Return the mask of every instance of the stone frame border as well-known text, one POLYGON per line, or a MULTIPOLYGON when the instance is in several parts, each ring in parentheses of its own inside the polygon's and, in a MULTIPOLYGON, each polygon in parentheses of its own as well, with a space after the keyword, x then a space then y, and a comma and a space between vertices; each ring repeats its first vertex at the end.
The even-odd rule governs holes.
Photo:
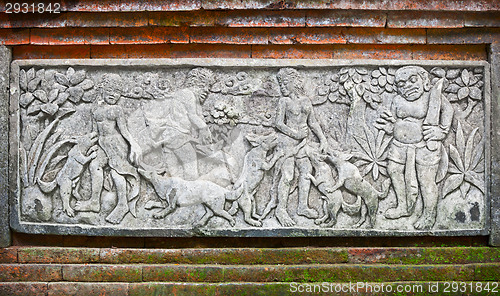
MULTIPOLYGON (((324 59, 319 60, 297 59, 282 59, 278 60, 262 59, 140 59, 95 60, 67 59, 69 60, 19 60, 12 63, 11 73, 10 120, 9 124, 10 152, 9 173, 11 189, 10 194, 10 224, 13 229, 20 232, 42 234, 54 234, 124 236, 157 236, 174 237, 197 236, 222 236, 243 237, 247 236, 266 237, 275 237, 276 229, 223 230, 167 229, 150 229, 146 230, 109 227, 98 227, 75 225, 39 225, 35 223, 20 223, 17 204, 19 191, 18 168, 18 149, 12 149, 18 147, 19 129, 19 112, 18 101, 19 97, 18 82, 19 67, 27 65, 40 66, 76 66, 99 67, 124 67, 137 66, 143 68, 163 66, 193 66, 218 67, 260 67, 264 68, 275 67, 321 67, 369 65, 399 66, 408 65, 437 66, 481 66, 485 67, 484 108, 486 113, 485 122, 485 134, 488 144, 485 148, 485 156, 486 162, 485 175, 487 179, 487 195, 491 198, 486 199, 485 206, 490 209, 490 213, 486 213, 485 230, 454 230, 414 231, 410 232, 402 231, 316 229, 294 228, 288 228, 278 229, 281 233, 280 237, 311 236, 336 236, 340 237, 379 236, 461 236, 490 235, 490 245, 500 245, 500 196, 492 197, 493 182, 500 183, 500 175, 493 178, 491 167, 493 162, 490 151, 493 142, 500 142, 500 137, 490 137, 492 124, 490 120, 491 110, 495 110, 494 124, 500 125, 500 111, 491 108, 490 64, 485 61, 453 61, 389 60, 346 60, 324 59)), ((495 71, 500 73, 500 61, 496 60, 495 71)), ((494 86, 496 96, 499 95, 498 85, 494 86)), ((495 159, 500 161, 500 153, 495 159)), ((500 55, 496 53, 497 59, 500 59, 500 55)), ((0 206, 2 201, 0 194, 0 206)))
POLYGON ((0 247, 5 247, 10 246, 11 242, 9 223, 9 182, 9 134, 9 81, 11 57, 11 50, 4 46, 0 46, 0 247))

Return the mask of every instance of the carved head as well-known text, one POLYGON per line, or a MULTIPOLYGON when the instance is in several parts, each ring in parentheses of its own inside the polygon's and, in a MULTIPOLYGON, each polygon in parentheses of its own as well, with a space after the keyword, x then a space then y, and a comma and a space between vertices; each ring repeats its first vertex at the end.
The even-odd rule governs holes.
POLYGON ((417 66, 408 66, 400 68, 396 71, 395 76, 395 80, 397 87, 398 93, 408 101, 412 101, 416 100, 421 97, 424 92, 430 90, 430 81, 429 74, 424 68, 417 66))
POLYGON ((284 96, 288 96, 292 93, 303 95, 305 94, 304 83, 304 78, 296 69, 290 68, 283 68, 278 71, 277 77, 280 87, 281 91, 284 96))
POLYGON ((277 139, 277 135, 275 133, 271 133, 271 134, 264 135, 248 134, 246 138, 252 146, 253 147, 263 146, 262 147, 263 149, 267 151, 275 147, 278 143, 277 139))
POLYGON ((194 87, 198 89, 200 97, 200 101, 203 102, 207 95, 211 85, 215 83, 215 77, 214 72, 210 70, 205 68, 195 68, 190 71, 187 76, 185 83, 186 87, 194 87))
POLYGON ((102 75, 102 80, 99 85, 102 95, 103 100, 108 104, 113 105, 117 103, 121 97, 124 91, 124 87, 122 78, 117 74, 107 74, 102 75))

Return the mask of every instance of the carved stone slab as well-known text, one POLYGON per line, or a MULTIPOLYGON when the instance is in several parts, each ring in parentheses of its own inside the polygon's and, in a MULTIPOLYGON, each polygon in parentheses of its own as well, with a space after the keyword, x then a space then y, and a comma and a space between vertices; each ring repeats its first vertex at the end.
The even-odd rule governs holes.
POLYGON ((208 235, 233 236, 485 235, 489 233, 489 138, 490 70, 487 62, 438 61, 237 60, 110 60, 18 61, 13 63, 11 105, 15 107, 15 119, 11 121, 12 185, 17 188, 17 195, 12 196, 12 227, 21 232, 97 235, 178 236, 208 235))

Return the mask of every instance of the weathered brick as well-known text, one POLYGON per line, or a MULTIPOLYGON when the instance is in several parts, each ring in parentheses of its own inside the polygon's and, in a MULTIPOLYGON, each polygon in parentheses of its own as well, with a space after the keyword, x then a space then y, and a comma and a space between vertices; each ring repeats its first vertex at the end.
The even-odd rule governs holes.
POLYGON ((220 44, 268 44, 268 39, 269 29, 265 28, 244 29, 242 28, 194 28, 190 30, 190 43, 197 43, 220 44))
MULTIPOLYGON (((26 45, 18 46, 13 47, 13 59, 56 59, 79 58, 90 58, 90 45, 64 46, 48 46, 26 45)), ((13 245, 62 245, 63 238, 59 236, 48 236, 51 239, 36 241, 36 236, 32 239, 23 238, 21 239, 14 239, 13 245)))
POLYGON ((18 252, 19 262, 22 263, 90 263, 99 261, 99 249, 83 248, 42 248, 39 247, 35 248, 20 248, 18 252))
POLYGON ((392 28, 460 28, 464 26, 464 12, 445 12, 441 11, 437 12, 427 12, 405 11, 407 12, 388 13, 387 18, 387 27, 392 28))
POLYGON ((205 11, 203 10, 194 12, 190 11, 168 12, 167 11, 161 12, 151 12, 147 14, 149 18, 148 22, 150 26, 203 26, 211 26, 218 25, 220 18, 224 13, 217 11, 205 11))
POLYGON ((443 281, 451 279, 458 281, 474 280, 474 268, 470 265, 348 265, 344 264, 326 265, 254 265, 250 266, 236 265, 149 265, 143 266, 143 281, 195 282, 341 282, 374 281, 378 282, 389 281, 406 281, 410 280, 425 281, 443 281))
MULTIPOLYGON (((64 240, 63 245, 66 247, 86 247, 93 248, 114 247, 118 247, 139 248, 144 247, 144 238, 136 237, 105 237, 83 236, 64 236, 64 240)), ((92 53, 92 56, 89 55, 89 58, 96 58, 93 54, 96 48, 114 48, 118 47, 120 50, 125 52, 125 49, 129 48, 134 45, 127 46, 125 45, 108 45, 104 46, 98 45, 92 45, 91 49, 92 53)), ((135 45, 138 47, 148 47, 141 45, 135 45)), ((119 57, 108 56, 108 58, 117 58, 119 57)), ((116 50, 113 52, 116 54, 120 51, 116 50)), ((154 47, 156 45, 150 45, 154 47)))
MULTIPOLYGON (((13 47, 13 59, 26 59, 30 58, 34 59, 39 58, 56 58, 54 54, 58 52, 64 52, 69 49, 68 54, 62 54, 62 56, 67 57, 74 55, 78 58, 90 57, 89 46, 67 46, 63 47, 59 46, 43 46, 23 45, 13 47), (86 55, 82 55, 81 47, 86 47, 87 51, 86 55)), ((63 241, 63 236, 53 235, 43 235, 29 234, 14 232, 12 236, 13 241, 12 246, 40 246, 61 245, 63 241)))
POLYGON ((30 30, 28 29, 0 29, 0 44, 7 45, 14 45, 29 44, 30 42, 30 30))
POLYGON ((110 44, 147 44, 170 43, 189 43, 189 36, 185 27, 143 27, 139 28, 110 28, 110 44))
POLYGON ((62 270, 64 281, 83 282, 136 282, 142 280, 142 267, 139 265, 89 265, 74 264, 70 265, 64 265, 62 270))
POLYGON ((66 24, 66 14, 64 13, 55 14, 47 13, 41 14, 37 13, 23 14, 13 14, 0 13, 0 28, 19 28, 42 27, 64 27, 66 24))
POLYGON ((218 22, 219 25, 231 27, 301 27, 305 26, 306 20, 305 12, 299 11, 269 11, 248 10, 240 11, 223 14, 218 22))
MULTIPOLYGON (((412 49, 406 45, 392 45, 360 44, 348 44, 346 45, 336 45, 332 48, 333 58, 338 59, 392 59, 407 60, 412 59, 412 49)), ((320 243, 325 240, 319 239, 318 240, 319 247, 325 244, 320 243)), ((377 243, 374 239, 374 242, 385 246, 388 245, 378 241, 377 243)), ((393 242, 396 244, 399 242, 395 241, 393 242)))
POLYGON ((500 13, 499 11, 496 11, 492 12, 486 12, 470 13, 464 14, 465 21, 464 23, 465 27, 500 27, 500 13))
POLYGON ((36 45, 58 45, 81 44, 109 44, 109 28, 66 28, 44 29, 31 29, 30 38, 30 43, 36 45))
POLYGON ((71 27, 139 27, 148 26, 149 22, 148 14, 144 12, 136 13, 138 12, 103 12, 99 13, 91 12, 67 12, 66 26, 71 27))
POLYGON ((412 48, 412 58, 418 60, 487 60, 488 58, 486 47, 485 45, 429 45, 425 46, 417 45, 413 45, 412 48))
POLYGON ((386 23, 386 12, 378 12, 362 10, 311 10, 307 12, 307 17, 306 24, 310 27, 326 27, 335 26, 358 27, 384 27, 386 23))
POLYGON ((87 295, 89 296, 94 295, 119 296, 128 295, 128 283, 89 283, 67 282, 59 282, 55 283, 48 283, 48 295, 51 296, 87 295))
POLYGON ((0 251, 0 263, 16 263, 17 261, 17 248, 10 247, 8 248, 1 248, 0 251))
POLYGON ((156 295, 195 295, 199 296, 226 295, 258 295, 262 296, 269 295, 290 295, 290 283, 131 283, 129 286, 129 296, 156 295))
POLYGON ((346 43, 346 40, 342 33, 341 28, 313 28, 309 29, 283 28, 279 28, 270 30, 269 43, 274 44, 329 44, 346 43))
POLYGON ((427 29, 427 43, 432 44, 485 44, 495 42, 500 40, 500 28, 469 28, 465 29, 427 29))
POLYGON ((348 43, 367 44, 426 44, 426 29, 415 29, 411 30, 407 29, 393 29, 371 28, 346 28, 342 31, 348 43))
POLYGON ((13 283, 2 282, 4 283, 0 283, 0 295, 19 296, 32 296, 47 295, 48 291, 48 287, 47 283, 33 282, 17 283, 11 282, 13 283))
POLYGON ((253 45, 252 48, 252 58, 266 58, 277 59, 281 58, 292 59, 296 58, 301 59, 328 59, 333 58, 334 53, 333 50, 333 45, 253 45))
POLYGON ((492 263, 486 264, 482 263, 484 264, 476 264, 474 270, 474 280, 479 281, 490 281, 499 282, 500 280, 500 263, 492 263))
POLYGON ((441 248, 349 248, 346 250, 349 254, 349 263, 388 264, 463 264, 500 262, 500 250, 486 247, 482 248, 472 247, 445 247, 441 248))
POLYGON ((103 263, 119 264, 124 262, 133 263, 161 264, 166 263, 195 264, 304 264, 319 263, 326 264, 346 262, 348 255, 346 249, 334 248, 295 248, 275 249, 261 248, 259 249, 243 248, 232 249, 180 249, 166 250, 144 249, 102 249, 100 261, 103 263))
POLYGON ((30 282, 57 281, 62 280, 62 269, 61 265, 37 264, 0 264, 0 282, 14 282, 18 281, 25 282, 25 281, 30 282))
POLYGON ((168 10, 172 11, 193 10, 197 10, 201 8, 201 2, 198 0, 177 0, 173 1, 153 0, 147 1, 122 1, 120 8, 121 11, 163 11, 168 10))
POLYGON ((89 11, 93 12, 100 11, 104 12, 107 11, 120 11, 121 1, 119 0, 88 0, 84 1, 76 0, 60 0, 62 11, 89 11))

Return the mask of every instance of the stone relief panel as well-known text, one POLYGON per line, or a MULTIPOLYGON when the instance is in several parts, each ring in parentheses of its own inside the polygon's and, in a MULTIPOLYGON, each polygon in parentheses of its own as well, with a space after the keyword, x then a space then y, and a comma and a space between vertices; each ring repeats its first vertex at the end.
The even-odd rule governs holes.
POLYGON ((483 62, 412 62, 270 61, 163 60, 155 61, 79 61, 74 62, 42 61, 14 62, 14 94, 10 103, 18 105, 18 122, 10 123, 17 140, 10 143, 17 154, 18 195, 11 200, 15 210, 14 227, 22 231, 58 233, 160 235, 250 235, 258 236, 305 235, 444 234, 487 234, 489 207, 487 184, 489 165, 489 67, 483 62))

